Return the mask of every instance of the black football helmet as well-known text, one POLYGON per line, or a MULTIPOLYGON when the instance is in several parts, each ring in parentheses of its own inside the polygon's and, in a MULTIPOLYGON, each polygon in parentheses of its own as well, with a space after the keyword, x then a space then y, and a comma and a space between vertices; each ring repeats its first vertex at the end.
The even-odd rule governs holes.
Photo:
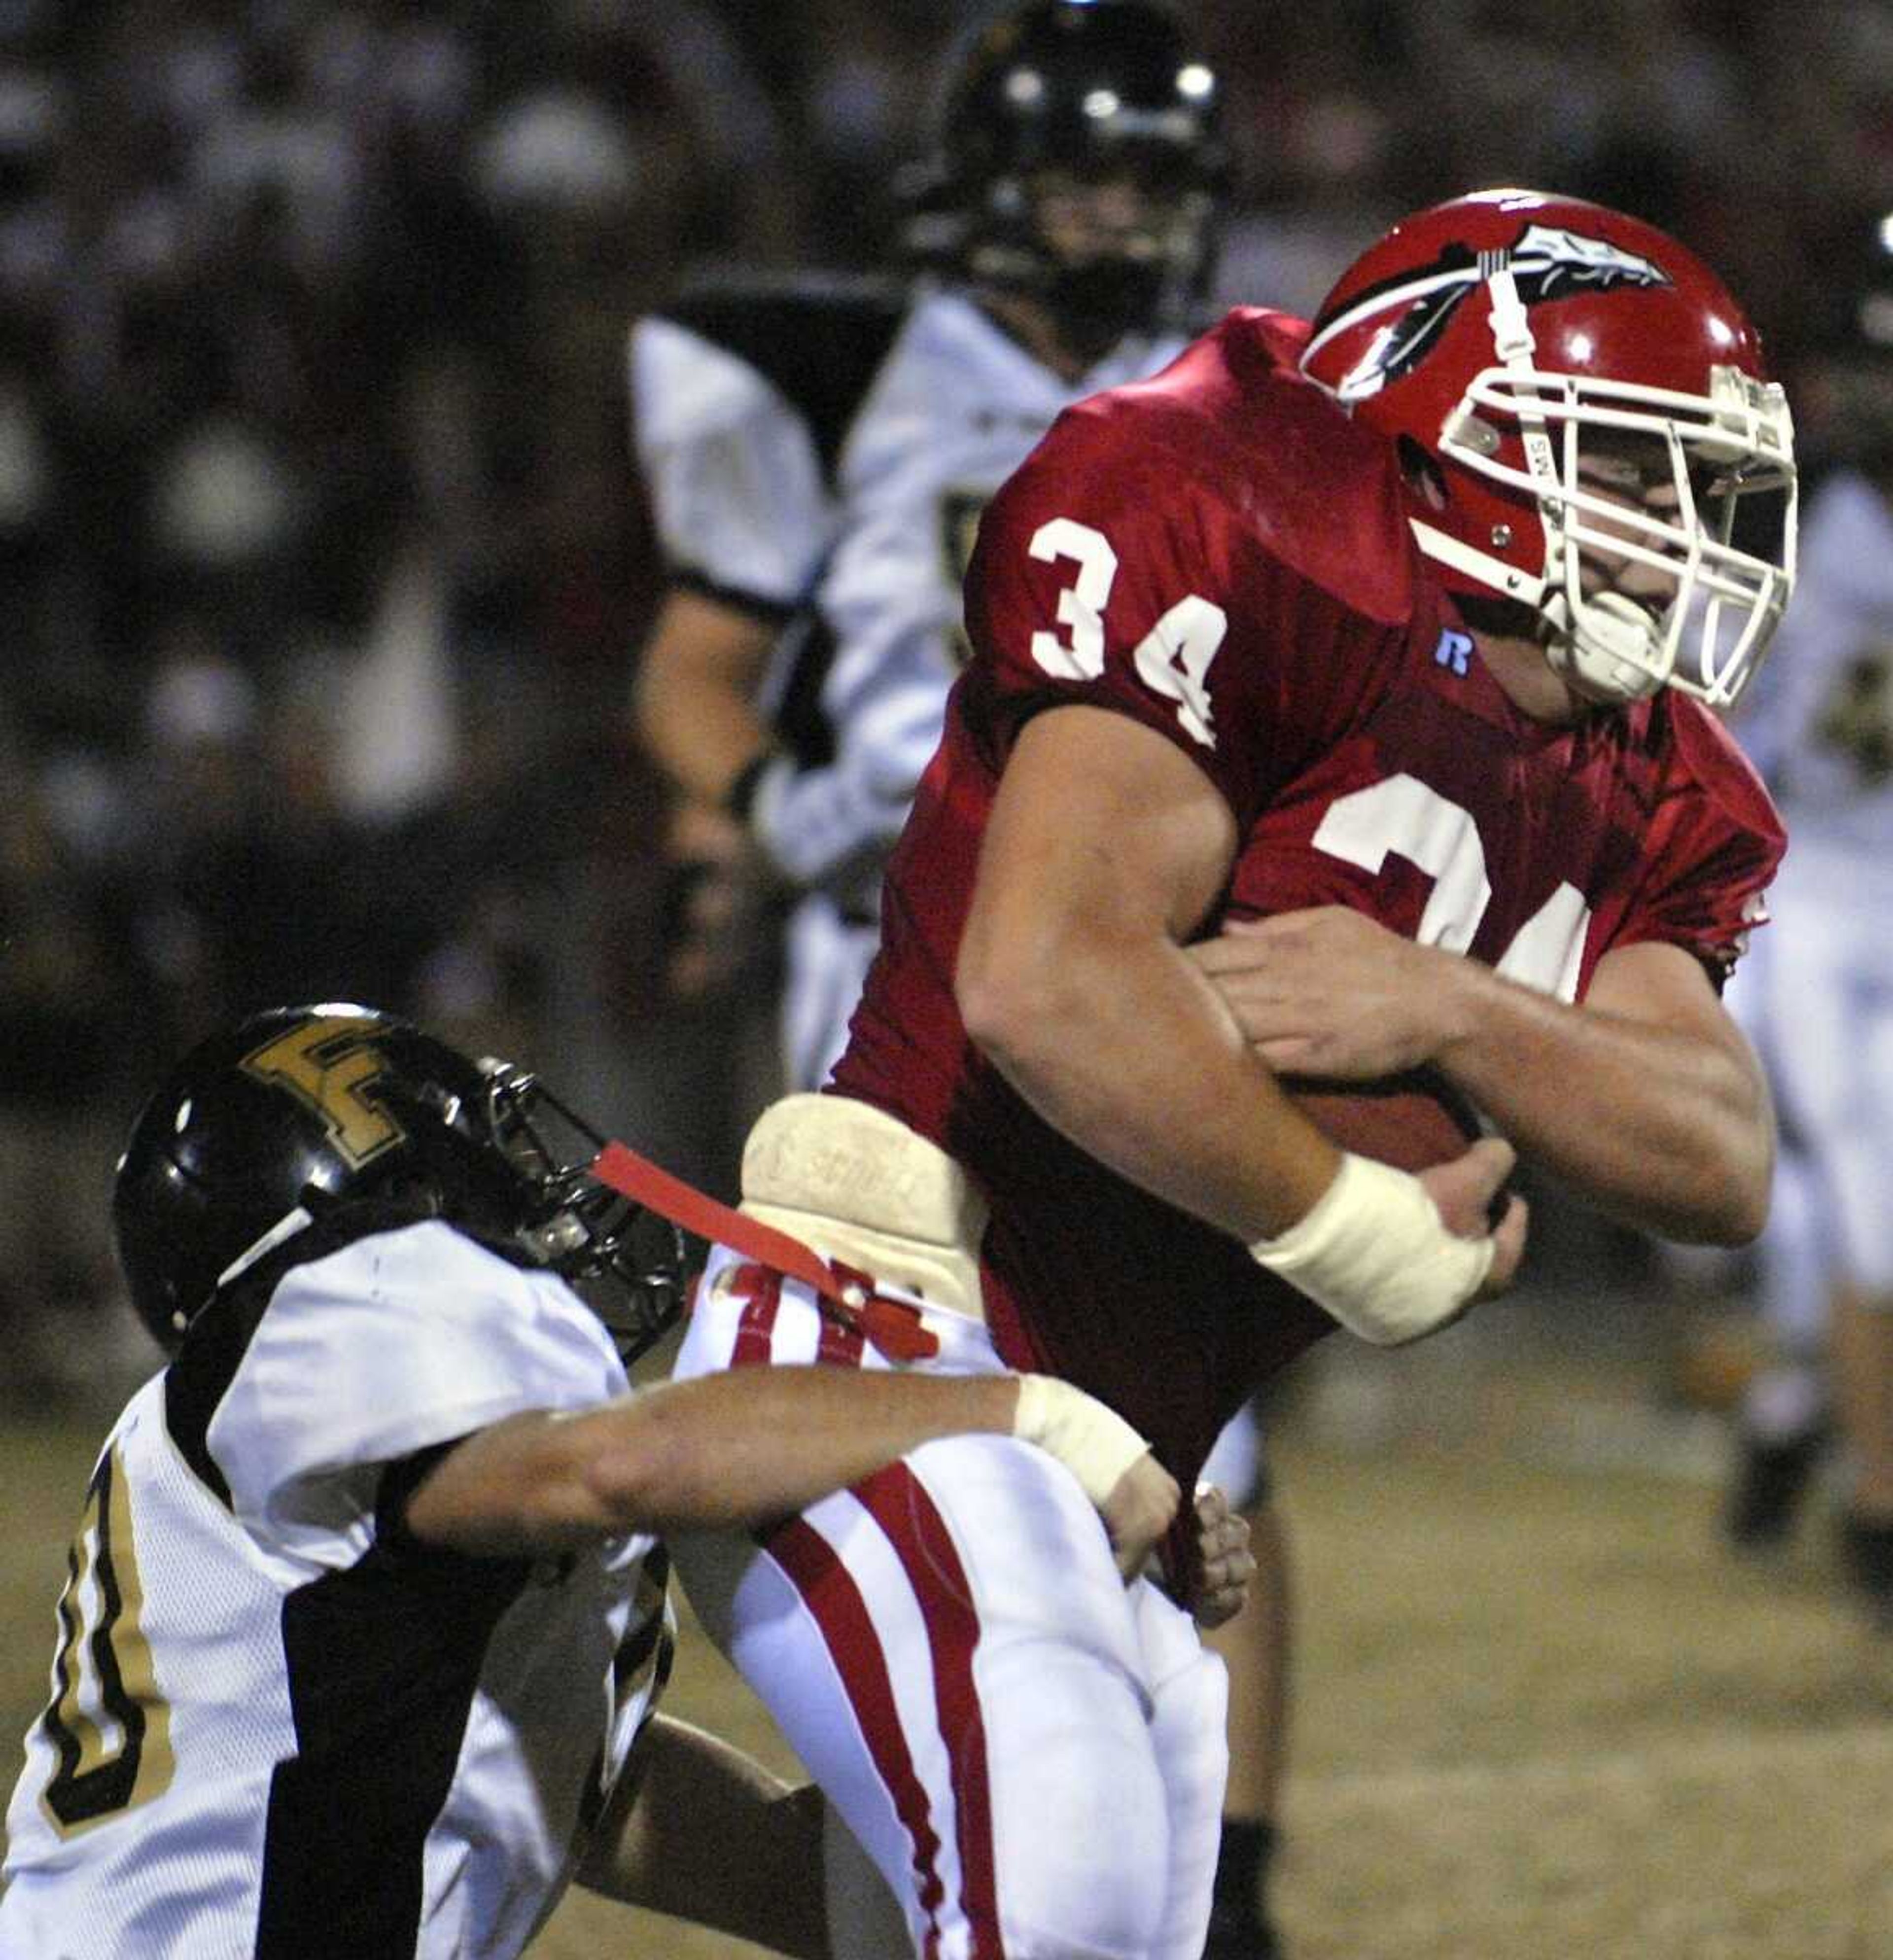
POLYGON ((1215 218, 1230 174, 1221 128, 1221 87, 1212 68, 1190 48, 1174 18, 1150 0, 1025 0, 977 29, 950 72, 934 158, 912 184, 908 242, 920 261, 946 266, 977 283, 1029 294, 1048 307, 1071 344, 1101 352, 1125 333, 1188 326, 1214 269, 1215 218), (1061 239, 1048 199, 1054 185, 1066 198, 1121 175, 1138 192, 1134 215, 1095 224, 1090 238, 1061 239))
POLYGON ((377 1230, 404 1216, 444 1219, 514 1258, 558 1272, 600 1316, 628 1362, 659 1338, 682 1311, 685 1242, 676 1227, 590 1178, 588 1166, 604 1140, 527 1071, 504 1061, 476 1061, 397 1017, 351 1004, 285 1007, 256 1013, 200 1042, 151 1096, 137 1118, 116 1176, 113 1208, 119 1257, 136 1310, 160 1342, 171 1350, 222 1288, 315 1223, 377 1230))

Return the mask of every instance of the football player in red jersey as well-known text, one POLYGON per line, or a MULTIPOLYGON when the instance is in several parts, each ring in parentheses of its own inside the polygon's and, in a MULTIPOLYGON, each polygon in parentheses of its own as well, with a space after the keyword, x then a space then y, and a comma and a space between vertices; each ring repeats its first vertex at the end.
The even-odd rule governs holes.
MULTIPOLYGON (((829 1092, 779 1103, 756 1126, 745 1162, 746 1203, 851 1270, 846 1297, 826 1303, 728 1255, 711 1262, 681 1370, 807 1358, 967 1369, 1013 1363, 1062 1373, 1120 1409, 1185 1481, 1239 1399, 1335 1325, 1383 1344, 1421 1337, 1510 1281, 1524 1247, 1523 1206, 1487 1216, 1513 1160, 1498 1135, 1416 1176, 1341 1150, 1298 1111, 1281 1073, 1364 1079, 1431 1068, 1549 1172, 1613 1214, 1683 1239, 1745 1241, 1766 1211, 1773 1119, 1755 1058, 1718 998, 1784 842, 1767 793, 1715 720, 1760 660, 1792 586, 1794 475, 1790 416, 1741 308, 1693 254, 1641 221, 1589 204, 1513 190, 1468 196, 1405 220, 1344 274, 1313 325, 1238 308, 1163 373, 1069 410, 988 510, 966 587, 972 662, 887 877, 882 948, 829 1092)), ((919 1951, 1196 1957, 1203 1949, 1221 1775, 1220 1682, 1156 1583, 1119 1588, 1077 1485, 1001 1443, 940 1443, 756 1542, 680 1545, 692 1596, 896 1892, 919 1951)))
MULTIPOLYGON (((641 738, 680 796, 676 855, 726 867, 691 886, 673 973, 689 988, 742 949, 765 892, 785 901, 780 1029, 782 1087, 818 1088, 842 1050, 879 937, 880 875, 939 738, 946 697, 963 659, 960 585, 981 508, 1067 406, 1167 365, 1202 326, 1219 211, 1230 177, 1220 81, 1188 27, 1153 0, 1007 0, 970 25, 949 60, 931 159, 915 178, 906 242, 926 271, 916 279, 711 276, 635 323, 629 342, 632 418, 645 488, 671 569, 670 589, 638 660, 636 703, 641 738)), ((1261 1571, 1253 1605, 1219 1637, 1232 1674, 1229 1818, 1218 1881, 1218 1922, 1236 1960, 1266 1960, 1268 1870, 1283 1761, 1292 1642, 1287 1532, 1268 1478, 1255 1414, 1242 1411, 1211 1473, 1252 1516, 1261 1571)))

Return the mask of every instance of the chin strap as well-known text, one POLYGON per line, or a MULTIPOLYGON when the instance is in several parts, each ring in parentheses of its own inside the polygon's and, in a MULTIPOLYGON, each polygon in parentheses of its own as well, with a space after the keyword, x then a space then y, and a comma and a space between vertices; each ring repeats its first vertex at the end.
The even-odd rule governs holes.
MULTIPOLYGON (((1518 294, 1516 280, 1507 264, 1499 263, 1487 274, 1487 284, 1491 298, 1491 323, 1496 355, 1516 380, 1522 402, 1534 402, 1538 399, 1533 380, 1535 340, 1530 328, 1527 309, 1518 294)), ((1549 433, 1542 415, 1520 409, 1521 434, 1528 467, 1545 497, 1561 500, 1563 488, 1549 433)))
POLYGON ((1571 685, 1583 692, 1611 702, 1633 702, 1656 693, 1662 685, 1662 676, 1649 659, 1653 637, 1651 619, 1643 609, 1624 595, 1606 590, 1587 600, 1575 618, 1567 591, 1559 587, 1542 602, 1540 612, 1551 635, 1566 643, 1570 651, 1560 665, 1571 685))
MULTIPOLYGON (((1481 254, 1481 266, 1490 298, 1490 323, 1496 357, 1516 379, 1520 399, 1527 404, 1537 399, 1532 380, 1535 341, 1505 251, 1481 254)), ((1424 555, 1535 610, 1541 607, 1550 583, 1417 518, 1410 518, 1410 528, 1424 555)), ((1522 408, 1519 420, 1528 467, 1543 497, 1556 501, 1561 497, 1561 487, 1550 434, 1542 416, 1522 408)))

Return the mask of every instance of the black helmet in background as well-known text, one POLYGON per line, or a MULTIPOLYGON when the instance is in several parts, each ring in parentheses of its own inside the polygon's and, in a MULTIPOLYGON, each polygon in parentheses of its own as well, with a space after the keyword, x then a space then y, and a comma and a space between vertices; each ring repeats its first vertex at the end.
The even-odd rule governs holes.
POLYGON ((908 238, 916 256, 985 286, 1027 294, 1047 307, 1073 345, 1101 352, 1125 333, 1190 327, 1213 272, 1217 215, 1230 179, 1219 78, 1167 10, 1147 0, 1026 0, 986 22, 962 46, 946 87, 934 154, 915 188, 908 238))

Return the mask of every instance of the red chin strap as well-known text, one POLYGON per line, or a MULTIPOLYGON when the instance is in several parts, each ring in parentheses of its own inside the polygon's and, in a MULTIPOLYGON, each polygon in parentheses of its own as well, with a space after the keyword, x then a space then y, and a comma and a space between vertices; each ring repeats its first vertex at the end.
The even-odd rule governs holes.
POLYGON ((603 1146, 589 1168, 593 1178, 701 1239, 728 1246, 748 1260, 807 1284, 830 1314, 861 1331, 889 1360, 924 1359, 938 1352, 938 1338, 924 1328, 917 1309, 873 1293, 872 1281, 832 1267, 809 1247, 787 1234, 704 1194, 615 1140, 603 1146))

